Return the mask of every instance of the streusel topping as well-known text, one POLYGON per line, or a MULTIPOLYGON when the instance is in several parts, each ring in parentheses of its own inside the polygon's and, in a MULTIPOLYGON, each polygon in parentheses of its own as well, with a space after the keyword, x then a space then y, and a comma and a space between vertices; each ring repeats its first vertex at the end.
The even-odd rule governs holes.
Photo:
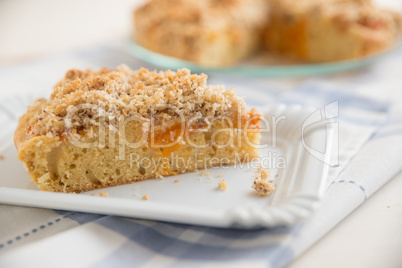
POLYGON ((290 0, 274 0, 275 3, 280 5, 282 10, 291 18, 292 16, 311 15, 318 13, 324 14, 327 18, 335 20, 340 28, 345 27, 351 24, 355 24, 369 28, 373 30, 377 30, 386 27, 390 27, 397 32, 401 30, 402 24, 400 14, 389 10, 383 10, 376 7, 371 0, 328 0, 326 1, 316 0, 296 1, 290 0))
POLYGON ((98 116, 100 107, 108 118, 127 117, 133 115, 139 116, 145 120, 157 116, 167 119, 179 116, 192 117, 210 117, 228 114, 237 103, 243 101, 230 90, 225 90, 223 86, 207 85, 207 76, 203 74, 199 75, 190 73, 189 69, 181 69, 176 72, 170 71, 151 72, 143 68, 133 72, 126 65, 121 65, 116 70, 102 69, 98 72, 74 70, 68 71, 65 76, 55 87, 50 99, 42 102, 40 112, 30 120, 30 133, 36 135, 56 134, 60 135, 68 127, 82 129, 96 123, 94 119, 98 116), (75 111, 71 126, 66 126, 65 118, 75 111))
POLYGON ((163 23, 172 27, 178 27, 187 35, 197 36, 206 28, 215 29, 228 27, 228 23, 234 25, 242 25, 246 27, 258 25, 263 26, 269 16, 267 16, 268 4, 265 0, 174 0, 167 1, 163 0, 153 0, 148 2, 137 10, 135 15, 139 16, 144 15, 144 22, 151 29, 158 24, 163 23), (261 6, 261 9, 256 12, 254 6, 261 6))

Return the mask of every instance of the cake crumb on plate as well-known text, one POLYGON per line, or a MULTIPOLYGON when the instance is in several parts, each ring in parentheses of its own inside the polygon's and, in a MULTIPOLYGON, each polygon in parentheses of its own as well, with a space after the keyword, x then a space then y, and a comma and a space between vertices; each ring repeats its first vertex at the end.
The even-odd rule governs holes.
POLYGON ((254 181, 252 187, 258 194, 261 197, 266 196, 271 193, 275 190, 274 183, 273 185, 272 180, 268 181, 268 176, 271 172, 263 170, 260 166, 255 174, 254 181))
POLYGON ((199 175, 204 176, 211 176, 212 174, 206 170, 202 170, 199 174, 199 175))
POLYGON ((142 197, 142 200, 149 200, 149 196, 146 194, 145 193, 142 197))
POLYGON ((182 181, 180 180, 174 180, 174 183, 180 183, 182 181))
POLYGON ((222 180, 218 182, 218 189, 222 191, 228 190, 227 189, 227 184, 225 180, 222 180))
POLYGON ((253 184, 252 187, 258 194, 261 197, 265 196, 271 193, 275 190, 273 183, 271 183, 265 180, 260 179, 256 179, 253 184))
POLYGON ((98 196, 103 197, 109 197, 109 195, 105 190, 101 190, 98 194, 98 196))
POLYGON ((198 179, 199 182, 213 182, 216 180, 211 176, 205 176, 203 177, 199 176, 198 179))

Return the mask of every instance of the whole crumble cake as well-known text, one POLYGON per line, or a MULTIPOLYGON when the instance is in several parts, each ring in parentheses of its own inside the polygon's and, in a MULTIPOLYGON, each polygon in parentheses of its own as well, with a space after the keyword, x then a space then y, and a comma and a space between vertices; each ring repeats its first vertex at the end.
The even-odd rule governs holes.
POLYGON ((268 51, 273 55, 282 54, 290 58, 314 62, 336 61, 366 56, 383 50, 393 45, 398 39, 401 29, 401 14, 388 10, 382 9, 373 4, 372 0, 231 0, 205 0, 201 1, 193 0, 149 0, 134 12, 134 40, 146 48, 156 52, 194 62, 207 66, 222 66, 234 64, 246 58, 262 49, 268 51))
POLYGON ((259 155, 253 145, 258 144, 260 138, 259 127, 261 115, 254 109, 247 113, 245 102, 230 89, 226 90, 221 86, 207 84, 207 76, 192 74, 187 70, 151 72, 146 69, 134 71, 123 65, 114 70, 104 69, 96 72, 92 71, 69 70, 61 81, 56 84, 49 99, 37 99, 20 119, 14 137, 19 159, 23 162, 32 180, 41 190, 63 192, 78 192, 193 171, 219 165, 232 165, 238 161, 249 161, 259 155))

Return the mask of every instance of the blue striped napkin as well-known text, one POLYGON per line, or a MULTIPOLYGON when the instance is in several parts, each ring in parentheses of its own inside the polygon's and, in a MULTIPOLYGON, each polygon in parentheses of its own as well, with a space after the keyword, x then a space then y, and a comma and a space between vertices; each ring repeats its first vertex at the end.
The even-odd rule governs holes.
MULTIPOLYGON (((155 267, 213 267, 217 266, 232 267, 284 267, 311 246, 396 174, 401 169, 402 149, 402 78, 398 72, 402 67, 402 50, 372 66, 345 74, 320 77, 286 79, 237 77, 210 75, 210 83, 234 86, 237 94, 245 97, 248 105, 262 109, 271 103, 299 104, 311 106, 321 109, 327 107, 337 107, 333 111, 339 128, 337 150, 334 156, 335 163, 331 169, 326 192, 319 208, 307 219, 291 227, 279 227, 268 229, 251 230, 221 229, 81 213, 4 205, 0 205, 0 267, 23 267, 33 262, 49 267, 155 267)), ((48 94, 54 82, 54 77, 61 77, 68 68, 98 68, 104 66, 112 68, 124 62, 134 69, 141 67, 155 68, 130 57, 121 44, 111 44, 49 57, 35 62, 0 69, 0 98, 16 92, 39 91, 48 94)))

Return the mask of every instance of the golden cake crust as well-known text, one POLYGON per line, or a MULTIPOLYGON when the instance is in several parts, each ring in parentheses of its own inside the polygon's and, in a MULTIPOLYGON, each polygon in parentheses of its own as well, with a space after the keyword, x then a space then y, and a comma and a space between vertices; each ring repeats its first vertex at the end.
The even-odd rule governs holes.
POLYGON ((34 104, 28 106, 27 111, 24 115, 22 115, 19 119, 18 125, 14 134, 14 143, 16 147, 17 151, 19 151, 23 150, 24 144, 32 138, 32 133, 28 130, 30 121, 30 119, 34 116, 40 111, 42 106, 46 101, 45 99, 37 99, 34 104))

